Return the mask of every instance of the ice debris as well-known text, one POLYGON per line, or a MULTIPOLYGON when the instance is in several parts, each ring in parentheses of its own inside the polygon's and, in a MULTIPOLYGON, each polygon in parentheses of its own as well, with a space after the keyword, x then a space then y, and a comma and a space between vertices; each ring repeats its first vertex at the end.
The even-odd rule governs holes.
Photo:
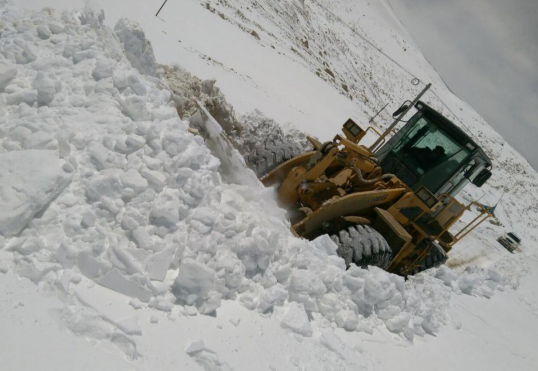
POLYGON ((220 361, 218 355, 214 352, 206 348, 203 340, 198 340, 189 344, 185 351, 188 355, 194 359, 196 363, 206 371, 232 371, 232 368, 227 365, 227 364, 220 361))
POLYGON ((289 307, 283 317, 281 322, 281 326, 301 335, 308 337, 312 336, 313 331, 303 304, 291 303, 289 307))
MULTIPOLYGON (((63 169, 65 162, 58 158, 58 154, 51 150, 38 150, 30 149, 4 153, 0 153, 0 234, 6 237, 19 233, 33 217, 66 187, 71 178, 71 174, 63 169)), ((30 135, 24 139, 26 144, 31 139, 30 135)))
POLYGON ((190 355, 198 352, 206 348, 205 347, 203 340, 198 340, 189 344, 189 345, 185 350, 186 353, 190 355))
POLYGON ((138 336, 142 335, 142 332, 138 323, 138 317, 132 317, 127 319, 119 321, 117 324, 120 329, 124 332, 129 335, 138 335, 138 336))

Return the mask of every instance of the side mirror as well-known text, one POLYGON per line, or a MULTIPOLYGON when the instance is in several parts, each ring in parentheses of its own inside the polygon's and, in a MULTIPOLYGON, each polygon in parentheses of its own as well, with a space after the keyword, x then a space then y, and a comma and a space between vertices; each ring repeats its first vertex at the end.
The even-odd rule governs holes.
POLYGON ((492 173, 491 171, 487 169, 483 169, 472 181, 473 184, 478 187, 482 187, 486 182, 492 175, 492 173))
POLYGON ((409 105, 404 103, 392 114, 393 118, 397 117, 409 108, 409 105))

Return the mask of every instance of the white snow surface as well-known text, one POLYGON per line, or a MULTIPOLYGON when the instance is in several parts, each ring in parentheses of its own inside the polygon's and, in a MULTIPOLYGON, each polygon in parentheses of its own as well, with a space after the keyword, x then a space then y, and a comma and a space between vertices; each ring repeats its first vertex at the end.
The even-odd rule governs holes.
MULTIPOLYGON (((71 165, 59 159, 56 152, 49 150, 39 150, 30 149, 26 150, 19 150, 0 154, 0 234, 5 237, 14 235, 20 232, 33 217, 56 196, 60 193, 70 180, 70 174, 74 169, 71 165)), ((39 136, 31 134, 28 138, 22 140, 32 149, 32 138, 39 136)), ((4 127, 9 130, 9 126, 4 127)), ((10 132, 18 131, 14 129, 10 132)), ((15 126, 20 128, 24 126, 15 126)))
MULTIPOLYGON (((463 326, 452 308, 455 299, 465 304, 506 295, 511 300, 521 300, 530 311, 530 328, 536 328, 535 286, 528 287, 530 295, 516 293, 521 279, 537 264, 524 262, 528 254, 491 260, 489 266, 466 266, 491 238, 491 226, 472 236, 471 242, 479 245, 468 256, 462 248, 457 266, 466 267, 458 272, 444 267, 417 275, 407 281, 376 268, 345 270, 344 262, 334 254, 335 245, 326 236, 310 242, 292 236, 282 210, 276 206, 272 189, 223 182, 218 161, 200 139, 187 131, 188 122, 180 120, 168 89, 156 70, 152 47, 139 23, 122 19, 113 30, 103 24, 106 14, 91 2, 78 12, 26 11, 0 0, 0 169, 1 185, 0 278, 5 295, 0 304, 6 314, 0 320, 12 334, 18 331, 9 318, 28 323, 33 312, 22 315, 25 297, 38 309, 48 308, 67 330, 102 348, 103 369, 177 369, 181 363, 188 369, 221 370, 279 369, 368 370, 391 365, 372 344, 386 342, 386 350, 431 340, 431 335, 443 335, 443 328, 463 326), (14 277, 26 278, 38 286, 38 298, 28 294, 34 289, 14 277), (118 354, 124 361, 105 355, 118 354)), ((7 357, 10 369, 32 369, 36 367, 16 347, 26 339, 15 335, 0 352, 7 357)), ((333 102, 348 114, 352 107, 346 97, 324 84, 333 102)), ((526 348, 517 362, 519 369, 532 369, 538 362, 526 348)), ((94 348, 78 341, 72 346, 84 357, 100 357, 94 348)), ((313 81, 303 61, 291 68, 319 88, 326 82, 313 81)), ((43 328, 63 345, 68 340, 53 327, 43 328)), ((504 207, 500 220, 513 224, 504 207)), ((32 326, 26 325, 22 334, 32 337, 32 326)), ((269 100, 266 110, 272 111, 279 104, 269 100)), ((536 241, 533 232, 524 231, 526 239, 536 241)), ((257 75, 258 83, 266 87, 269 82, 257 75)), ((327 130, 317 124, 318 136, 327 130)), ((520 201, 512 209, 525 209, 520 201)), ((58 361, 46 358, 52 368, 58 361)), ((278 56, 278 63, 285 65, 285 58, 278 56)), ((492 190, 486 199, 498 197, 492 190)), ((37 337, 30 346, 40 346, 37 337)), ((234 90, 231 101, 239 101, 234 90)), ((354 90, 369 89, 364 84, 354 90)), ((253 35, 249 42, 259 43, 253 35)))

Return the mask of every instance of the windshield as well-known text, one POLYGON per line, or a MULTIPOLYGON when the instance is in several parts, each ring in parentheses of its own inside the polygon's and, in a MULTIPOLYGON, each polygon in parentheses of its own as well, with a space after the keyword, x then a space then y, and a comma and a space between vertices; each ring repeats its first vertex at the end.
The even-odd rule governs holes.
POLYGON ((437 192, 451 177, 462 165, 469 156, 470 152, 467 148, 458 143, 425 116, 421 116, 414 125, 399 142, 395 145, 391 151, 394 157, 418 178, 420 184, 425 186, 432 192, 437 192))
POLYGON ((506 234, 508 235, 508 236, 513 239, 516 243, 520 243, 520 239, 513 234, 513 233, 510 232, 506 234))

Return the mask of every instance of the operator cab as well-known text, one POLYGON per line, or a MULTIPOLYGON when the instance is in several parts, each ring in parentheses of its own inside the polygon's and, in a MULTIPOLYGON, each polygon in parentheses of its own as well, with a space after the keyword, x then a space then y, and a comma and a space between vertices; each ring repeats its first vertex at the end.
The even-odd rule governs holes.
POLYGON ((482 149, 466 134, 452 122, 420 100, 415 106, 417 112, 376 154, 381 161, 382 172, 394 174, 414 191, 423 186, 435 195, 449 194, 453 197, 470 182, 480 187, 491 177, 491 161, 482 149))

